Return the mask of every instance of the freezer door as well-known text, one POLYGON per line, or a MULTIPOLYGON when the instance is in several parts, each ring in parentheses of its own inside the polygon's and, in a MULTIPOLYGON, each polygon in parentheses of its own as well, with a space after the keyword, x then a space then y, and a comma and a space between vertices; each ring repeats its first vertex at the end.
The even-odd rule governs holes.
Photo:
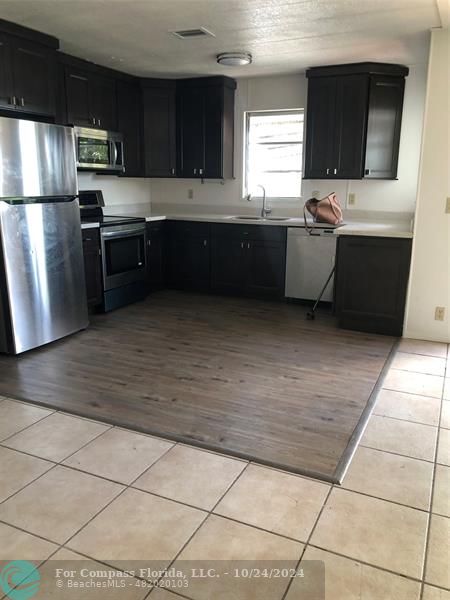
POLYGON ((73 196, 77 195, 77 182, 74 135, 73 128, 19 119, 0 117, 0 198, 32 198, 73 196))
POLYGON ((0 351, 17 354, 50 342, 87 327, 88 320, 79 208, 76 200, 60 202, 12 205, 0 200, 0 239, 2 260, 0 266, 1 284, 3 288, 3 314, 4 328, 7 333, 6 347, 1 347, 0 351))

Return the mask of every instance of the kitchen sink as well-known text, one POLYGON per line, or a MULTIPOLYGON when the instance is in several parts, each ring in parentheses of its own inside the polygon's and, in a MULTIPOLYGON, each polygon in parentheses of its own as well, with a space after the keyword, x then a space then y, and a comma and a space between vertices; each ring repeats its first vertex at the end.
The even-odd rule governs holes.
POLYGON ((289 217, 266 217, 266 220, 273 221, 288 221, 292 219, 289 217))

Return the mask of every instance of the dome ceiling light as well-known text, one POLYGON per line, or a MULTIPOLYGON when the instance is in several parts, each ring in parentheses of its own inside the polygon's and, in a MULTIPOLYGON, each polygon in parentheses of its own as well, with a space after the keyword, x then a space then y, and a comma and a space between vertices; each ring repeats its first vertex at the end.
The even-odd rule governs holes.
POLYGON ((248 65, 252 63, 252 54, 245 52, 228 52, 217 55, 216 59, 218 63, 224 66, 243 66, 248 65))

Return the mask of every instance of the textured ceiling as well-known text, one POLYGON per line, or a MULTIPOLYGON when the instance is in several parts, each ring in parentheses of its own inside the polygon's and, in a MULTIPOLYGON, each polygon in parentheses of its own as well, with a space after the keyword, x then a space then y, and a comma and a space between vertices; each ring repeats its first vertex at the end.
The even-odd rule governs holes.
POLYGON ((441 26, 436 0, 13 0, 0 0, 0 17, 54 35, 60 39, 62 49, 70 54, 141 76, 184 76, 214 74, 226 74, 234 77, 299 72, 310 66, 370 60, 396 62, 410 65, 425 62, 429 28, 441 26), (254 55, 253 65, 243 68, 220 67, 215 61, 216 53, 236 50, 249 51, 254 55), (213 32, 215 37, 186 40, 178 39, 168 32, 173 30, 195 28, 201 26, 213 32))

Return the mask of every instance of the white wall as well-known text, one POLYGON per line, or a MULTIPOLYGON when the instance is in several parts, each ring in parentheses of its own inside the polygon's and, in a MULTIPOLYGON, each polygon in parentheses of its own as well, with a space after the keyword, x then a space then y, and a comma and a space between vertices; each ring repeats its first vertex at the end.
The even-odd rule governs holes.
MULTIPOLYGON (((218 181, 201 183, 195 180, 152 179, 151 184, 152 203, 154 207, 171 204, 188 206, 193 204, 207 206, 213 211, 258 210, 254 202, 250 204, 242 198, 243 132, 244 112, 248 110, 288 109, 306 107, 307 81, 303 74, 286 76, 239 79, 236 94, 235 150, 235 180, 228 180, 222 186, 218 181), (188 188, 194 191, 194 200, 188 200, 188 188)), ((426 83, 426 56, 423 64, 412 67, 406 83, 398 177, 398 181, 339 181, 333 182, 318 180, 303 182, 302 197, 307 200, 313 190, 318 190, 322 196, 334 190, 345 207, 348 191, 356 193, 355 209, 401 212, 413 212, 415 205, 426 83)), ((304 200, 299 201, 279 202, 273 205, 275 211, 288 212, 298 214, 303 206, 304 200)))
POLYGON ((446 197, 450 197, 450 153, 449 149, 450 129, 450 35, 448 30, 435 30, 432 35, 429 65, 427 94, 419 187, 418 192, 412 262, 406 320, 405 337, 450 342, 450 214, 445 214, 446 197), (434 320, 435 306, 446 306, 446 318, 444 322, 434 320))
POLYGON ((150 180, 137 178, 120 178, 116 176, 100 176, 95 174, 78 172, 78 185, 80 190, 102 189, 106 206, 134 204, 143 204, 150 205, 150 180))

